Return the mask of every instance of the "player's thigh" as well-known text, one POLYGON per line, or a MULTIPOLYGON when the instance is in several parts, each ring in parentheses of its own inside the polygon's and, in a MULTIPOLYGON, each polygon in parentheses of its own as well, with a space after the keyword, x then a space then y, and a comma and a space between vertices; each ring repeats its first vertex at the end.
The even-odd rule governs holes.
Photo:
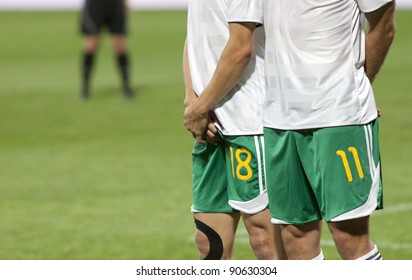
POLYGON ((84 39, 84 51, 88 53, 95 53, 97 50, 100 44, 100 36, 98 35, 86 35, 84 39))
POLYGON ((195 238, 197 246, 198 247, 201 259, 206 259, 210 260, 217 259, 233 259, 234 255, 233 248, 235 239, 235 235, 240 216, 239 212, 235 212, 233 213, 195 213, 194 215, 196 226, 196 231, 195 238))
POLYGON ((111 41, 112 47, 117 54, 122 54, 126 53, 127 49, 127 45, 126 38, 124 35, 118 34, 112 34, 111 37, 111 41))
POLYGON ((270 216, 270 212, 268 208, 265 209, 255 214, 249 214, 243 213, 241 214, 245 227, 250 235, 257 231, 265 235, 270 236, 271 239, 274 238, 277 233, 275 231, 275 225, 270 222, 271 217, 270 216))
POLYGON ((348 235, 356 237, 363 236, 361 235, 367 236, 369 233, 369 226, 370 216, 366 216, 364 217, 348 220, 336 222, 328 222, 327 224, 330 231, 331 231, 333 235, 348 235))
POLYGON ((297 224, 293 224, 281 225, 281 230, 282 238, 287 255, 289 259, 312 259, 319 255, 321 237, 322 233, 322 227, 323 223, 322 220, 317 220, 309 223, 296 225, 297 224))
POLYGON ((212 229, 219 235, 223 242, 225 248, 233 243, 238 224, 240 217, 240 212, 234 212, 232 213, 194 213, 194 218, 199 221, 205 224, 212 229))

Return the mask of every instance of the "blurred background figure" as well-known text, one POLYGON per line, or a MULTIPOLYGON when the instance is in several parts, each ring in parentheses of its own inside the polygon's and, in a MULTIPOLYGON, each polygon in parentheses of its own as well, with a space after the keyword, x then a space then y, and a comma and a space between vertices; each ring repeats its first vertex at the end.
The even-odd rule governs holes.
POLYGON ((131 98, 133 95, 129 82, 129 61, 126 36, 127 34, 127 7, 126 0, 84 0, 81 17, 81 31, 84 36, 84 44, 82 58, 82 86, 80 95, 81 99, 86 100, 90 97, 90 80, 93 68, 95 57, 97 53, 100 42, 100 36, 103 28, 106 28, 110 35, 111 44, 116 57, 117 63, 122 81, 122 93, 125 98, 131 98))

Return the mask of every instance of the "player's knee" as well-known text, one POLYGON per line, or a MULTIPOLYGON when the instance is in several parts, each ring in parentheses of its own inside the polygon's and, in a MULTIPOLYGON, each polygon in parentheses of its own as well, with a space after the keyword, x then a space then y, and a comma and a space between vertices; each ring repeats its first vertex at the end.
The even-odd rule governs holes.
POLYGON ((269 235, 269 233, 262 229, 254 229, 249 231, 250 238, 250 244, 256 257, 261 260, 266 259, 274 259, 275 257, 275 252, 276 248, 274 248, 274 242, 272 241, 274 237, 269 235))
POLYGON ((305 241, 306 240, 316 240, 320 238, 321 234, 322 226, 322 222, 320 221, 315 221, 306 224, 300 225, 282 225, 281 228, 281 232, 282 240, 287 243, 292 242, 299 240, 305 241))
POLYGON ((196 229, 197 227, 195 238, 198 249, 199 250, 200 258, 206 260, 218 260, 222 259, 223 253, 224 252, 222 239, 217 232, 210 227, 199 220, 195 219, 196 229))
POLYGON ((301 230, 296 227, 289 226, 284 228, 281 233, 282 240, 287 244, 292 243, 296 240, 304 237, 306 235, 301 230))
POLYGON ((195 233, 195 240, 198 250, 200 259, 205 259, 208 254, 209 250, 209 241, 207 237, 204 233, 197 229, 195 233))

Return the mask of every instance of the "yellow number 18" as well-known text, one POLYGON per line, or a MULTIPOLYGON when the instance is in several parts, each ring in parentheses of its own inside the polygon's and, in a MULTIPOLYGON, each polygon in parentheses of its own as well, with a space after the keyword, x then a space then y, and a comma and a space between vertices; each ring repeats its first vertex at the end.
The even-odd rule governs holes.
POLYGON ((241 180, 247 180, 251 178, 253 174, 253 172, 249 164, 252 158, 251 152, 246 149, 242 148, 236 149, 235 153, 232 147, 230 147, 230 151, 232 167, 232 176, 237 178, 241 180), (234 155, 235 157, 237 162, 236 171, 235 173, 235 170, 234 155), (241 154, 245 154, 247 158, 243 159, 241 158, 241 154), (241 172, 242 168, 247 173, 243 175, 241 172))

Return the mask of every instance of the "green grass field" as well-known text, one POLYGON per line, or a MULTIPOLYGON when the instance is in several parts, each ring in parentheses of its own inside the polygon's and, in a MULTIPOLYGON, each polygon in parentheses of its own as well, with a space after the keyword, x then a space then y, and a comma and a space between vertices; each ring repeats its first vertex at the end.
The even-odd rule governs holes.
MULTIPOLYGON (((190 212, 191 198, 191 135, 183 128, 183 87, 181 71, 181 53, 186 30, 186 11, 160 12, 141 11, 130 14, 130 43, 134 89, 138 93, 132 101, 123 100, 120 91, 120 83, 108 40, 104 38, 94 74, 92 99, 88 102, 79 101, 81 38, 78 33, 78 14, 74 12, 22 13, 0 12, 0 34, 7 34, 0 42, 0 259, 46 259, 97 259, 174 260, 198 259, 193 239, 194 226, 190 212)), ((397 11, 398 34, 392 49, 375 85, 376 97, 383 114, 381 121, 381 146, 386 209, 372 216, 372 237, 378 244, 385 259, 412 259, 412 224, 409 219, 412 213, 411 162, 412 121, 410 117, 412 97, 407 93, 412 86, 412 57, 409 53, 412 46, 412 38, 409 31, 412 24, 412 11, 397 11)), ((235 252, 238 259, 255 259, 248 245, 245 229, 240 225, 235 252)), ((323 249, 327 259, 339 258, 329 234, 325 229, 323 249)))

